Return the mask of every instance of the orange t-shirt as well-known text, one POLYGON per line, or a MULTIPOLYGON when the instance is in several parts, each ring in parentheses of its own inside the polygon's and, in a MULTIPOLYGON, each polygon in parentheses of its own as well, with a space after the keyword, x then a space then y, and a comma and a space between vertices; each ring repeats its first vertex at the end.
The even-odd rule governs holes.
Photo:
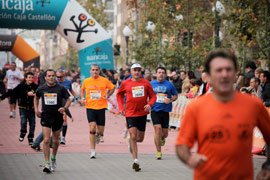
POLYGON ((196 140, 198 143, 198 153, 204 155, 209 159, 209 160, 194 170, 194 179, 207 180, 211 179, 248 180, 253 180, 253 169, 251 149, 252 149, 253 128, 256 126, 260 129, 266 142, 270 142, 270 118, 268 113, 261 100, 255 97, 237 92, 235 92, 235 96, 233 100, 227 103, 221 103, 214 99, 212 93, 203 96, 190 102, 190 103, 187 107, 176 141, 176 145, 185 145, 191 148, 196 140))
POLYGON ((114 89, 114 85, 107 79, 103 77, 99 76, 97 79, 91 78, 93 77, 88 78, 83 81, 81 89, 85 91, 86 100, 85 107, 89 109, 95 109, 97 110, 107 108, 108 105, 107 101, 108 100, 103 98, 105 94, 106 96, 107 94, 107 89, 111 90, 114 89))

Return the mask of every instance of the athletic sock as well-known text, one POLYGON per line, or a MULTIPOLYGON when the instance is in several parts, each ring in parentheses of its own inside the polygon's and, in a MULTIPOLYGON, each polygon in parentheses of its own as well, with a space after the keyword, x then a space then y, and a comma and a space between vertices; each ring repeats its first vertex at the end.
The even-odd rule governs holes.
POLYGON ((139 163, 138 159, 134 159, 135 164, 136 163, 139 163))
POLYGON ((50 161, 45 161, 45 164, 50 164, 50 161))
POLYGON ((56 157, 52 155, 51 158, 51 160, 55 160, 56 158, 56 157))
POLYGON ((91 152, 95 152, 95 149, 91 149, 91 152))
POLYGON ((62 130, 62 136, 65 137, 66 135, 67 129, 67 125, 65 125, 67 124, 63 125, 62 130))

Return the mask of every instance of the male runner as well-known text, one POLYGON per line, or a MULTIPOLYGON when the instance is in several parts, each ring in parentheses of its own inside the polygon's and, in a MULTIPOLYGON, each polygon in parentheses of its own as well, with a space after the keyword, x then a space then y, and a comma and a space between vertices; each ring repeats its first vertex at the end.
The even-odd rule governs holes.
POLYGON ((96 64, 92 64, 90 68, 90 71, 91 77, 84 80, 82 84, 81 91, 81 103, 85 103, 86 111, 89 125, 89 129, 90 133, 89 135, 91 150, 90 159, 95 159, 96 158, 96 154, 95 147, 100 141, 100 137, 102 136, 104 132, 105 122, 105 109, 107 108, 108 104, 107 100, 114 92, 115 88, 113 84, 107 79, 101 76, 100 75, 100 67, 96 64), (107 90, 109 90, 108 94, 107 90))
MULTIPOLYGON (((237 59, 235 55, 228 51, 220 49, 210 52, 206 59, 205 69, 208 74, 212 88, 212 93, 201 96, 189 103, 186 110, 180 129, 179 134, 176 140, 176 151, 178 156, 185 164, 194 169, 194 179, 206 180, 213 179, 227 179, 234 180, 253 179, 253 167, 251 150, 252 146, 253 130, 256 125, 262 132, 268 150, 270 146, 270 118, 268 113, 261 100, 253 96, 234 91, 234 85, 237 68, 237 59), (189 153, 195 141, 198 141, 198 153, 189 153)), ((270 166, 269 151, 267 151, 267 160, 263 165, 262 170, 259 174, 258 179, 270 179, 270 166)))
POLYGON ((22 82, 17 86, 15 88, 0 96, 0 101, 5 99, 7 97, 14 96, 18 99, 18 103, 21 122, 21 126, 19 140, 21 142, 23 141, 25 136, 27 132, 27 120, 29 123, 29 133, 27 137, 28 139, 29 145, 32 145, 34 136, 35 128, 35 119, 34 102, 33 102, 35 91, 36 91, 38 86, 34 82, 34 77, 33 73, 29 72, 25 74, 25 81, 22 82))
MULTIPOLYGON (((69 93, 73 95, 75 97, 76 97, 76 93, 72 90, 72 82, 68 79, 65 77, 65 72, 62 70, 57 70, 56 75, 58 84, 59 84, 67 89, 69 93)), ((67 118, 64 118, 64 121, 62 129, 62 136, 60 140, 60 144, 66 144, 66 140, 65 139, 68 125, 67 124, 67 118)), ((74 119, 71 114, 68 108, 66 111, 66 115, 71 118, 71 119, 73 123, 74 119)), ((64 101, 63 99, 63 106, 66 102, 65 99, 64 101)))
POLYGON ((156 146, 157 152, 156 158, 159 160, 162 158, 161 146, 165 146, 165 140, 168 136, 169 116, 169 112, 171 112, 172 108, 172 102, 176 100, 178 97, 178 92, 175 87, 172 83, 166 80, 166 69, 163 67, 158 67, 156 70, 156 75, 157 79, 153 81, 151 81, 151 84, 156 94, 157 98, 156 102, 151 109, 151 116, 154 127, 155 132, 154 141, 156 146))
POLYGON ((147 115, 150 111, 156 100, 156 96, 150 83, 150 82, 142 78, 141 69, 142 69, 140 64, 133 64, 131 68, 132 78, 127 80, 123 81, 118 91, 117 95, 117 99, 119 107, 119 110, 121 114, 126 116, 126 119, 129 131, 130 137, 129 141, 132 154, 134 161, 132 167, 136 172, 141 170, 138 159, 138 155, 137 142, 142 142, 144 138, 146 123, 147 115), (126 105, 124 109, 124 100, 126 96, 126 105), (149 102, 148 100, 149 97, 149 102))
MULTIPOLYGON (((16 64, 17 63, 13 62, 11 64, 11 69, 7 71, 4 81, 5 82, 7 82, 7 87, 8 91, 10 91, 16 87, 20 82, 24 80, 24 76, 22 74, 19 70, 16 70, 16 64)), ((16 118, 16 97, 15 95, 11 95, 9 99, 10 109, 10 118, 16 118)))
POLYGON ((36 95, 34 99, 34 103, 36 115, 41 118, 41 122, 44 139, 43 148, 45 160, 45 166, 42 172, 50 173, 55 170, 56 166, 56 156, 59 144, 59 138, 61 130, 63 123, 63 114, 69 106, 71 102, 69 98, 69 94, 65 88, 56 82, 55 70, 49 69, 44 72, 46 83, 41 86, 37 89, 36 95), (50 146, 49 148, 51 131, 52 131, 53 147, 53 152, 51 158, 51 166, 49 161, 50 157, 50 146), (42 100, 42 112, 39 111, 38 107, 40 97, 42 100), (63 107, 62 100, 66 98, 66 103, 63 107))

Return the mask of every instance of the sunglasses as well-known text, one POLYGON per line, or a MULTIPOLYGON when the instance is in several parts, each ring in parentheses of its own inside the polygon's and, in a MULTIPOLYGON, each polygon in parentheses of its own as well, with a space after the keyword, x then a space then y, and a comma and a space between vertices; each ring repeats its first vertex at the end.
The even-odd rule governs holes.
POLYGON ((57 76, 57 78, 63 78, 63 76, 57 76))

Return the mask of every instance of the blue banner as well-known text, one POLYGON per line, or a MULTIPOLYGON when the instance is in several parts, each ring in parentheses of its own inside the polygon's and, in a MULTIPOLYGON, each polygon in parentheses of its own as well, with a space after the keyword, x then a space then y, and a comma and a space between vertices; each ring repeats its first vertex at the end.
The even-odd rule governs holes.
POLYGON ((101 70, 103 68, 110 70, 108 69, 114 69, 113 53, 112 48, 112 39, 108 39, 90 46, 86 48, 79 51, 78 53, 79 57, 79 61, 81 70, 81 80, 83 80, 86 78, 90 77, 90 68, 92 64, 96 64, 100 66, 101 70))
POLYGON ((0 28, 10 28, 33 29, 51 29, 55 30, 57 26, 65 8, 69 0, 0 0, 0 28))

